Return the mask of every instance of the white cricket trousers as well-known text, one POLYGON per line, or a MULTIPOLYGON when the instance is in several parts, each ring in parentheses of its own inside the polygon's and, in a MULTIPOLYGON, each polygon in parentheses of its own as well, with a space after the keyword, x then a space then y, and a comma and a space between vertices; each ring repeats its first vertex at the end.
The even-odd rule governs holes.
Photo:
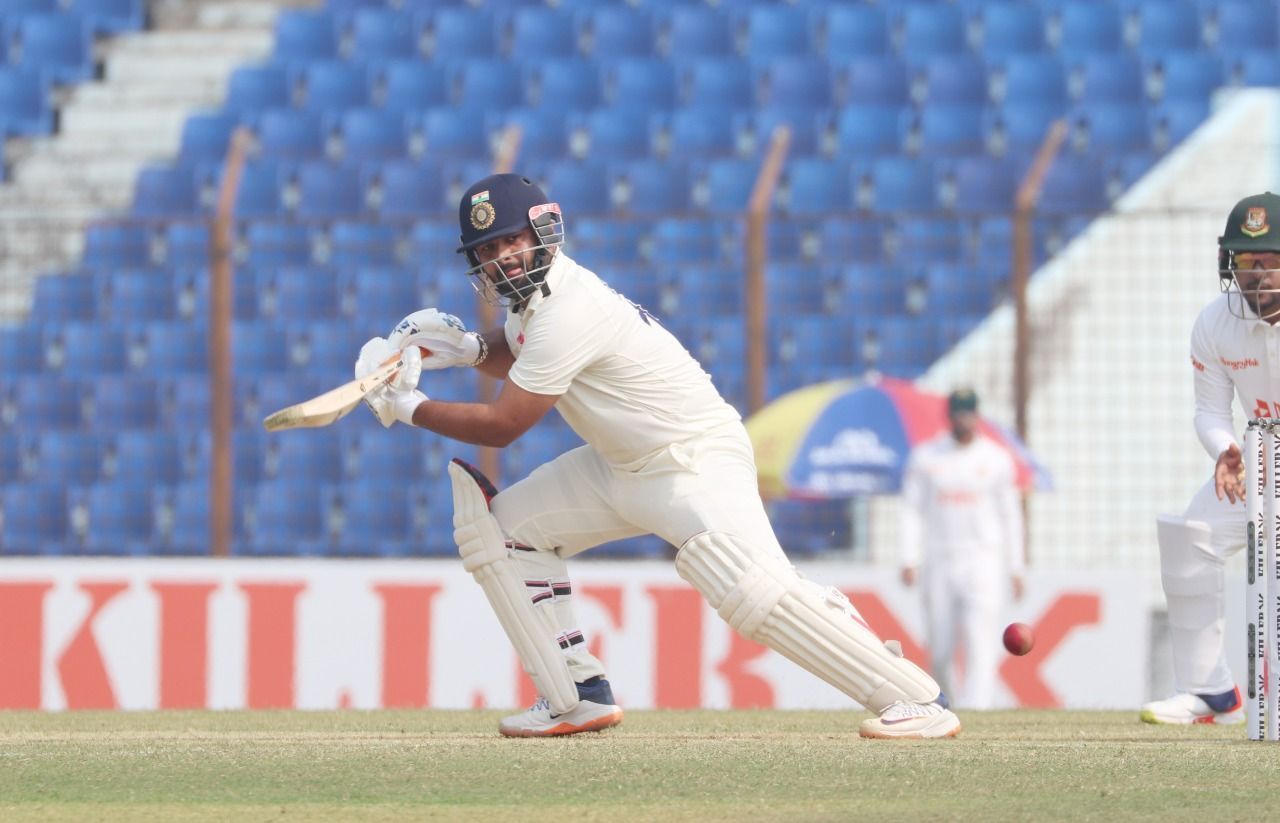
POLYGON ((1000 615, 1005 603, 1004 592, 1008 584, 1008 574, 995 549, 989 552, 976 552, 962 559, 934 560, 927 549, 921 571, 921 583, 932 673, 959 707, 985 709, 992 708, 1000 658, 1001 640, 1000 615), (957 678, 955 662, 958 649, 962 651, 963 678, 957 678))
MULTIPOLYGON (((631 471, 612 467, 590 446, 580 446, 535 469, 529 476, 499 493, 492 501, 492 510, 509 539, 537 550, 513 552, 527 581, 545 581, 562 593, 570 590, 564 559, 606 542, 651 533, 678 547, 700 532, 712 530, 734 534, 761 551, 782 556, 783 552, 769 522, 759 491, 751 442, 741 422, 721 426, 697 440, 672 445, 631 471)), ((572 609, 569 593, 544 602, 555 611, 555 618, 574 679, 579 682, 605 671, 597 659, 588 653, 572 609)))

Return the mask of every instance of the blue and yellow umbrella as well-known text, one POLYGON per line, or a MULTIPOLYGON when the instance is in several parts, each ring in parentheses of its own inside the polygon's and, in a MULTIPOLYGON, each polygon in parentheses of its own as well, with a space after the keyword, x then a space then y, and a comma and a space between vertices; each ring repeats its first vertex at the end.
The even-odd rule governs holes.
MULTIPOLYGON (((840 380, 817 384, 784 394, 753 415, 745 422, 755 450, 762 494, 771 497, 826 499, 899 492, 903 471, 911 449, 947 428, 945 397, 920 390, 910 381, 882 377, 876 381, 840 380)), ((1051 477, 1014 434, 983 418, 979 425, 980 431, 1006 449, 1014 459, 1020 488, 1051 489, 1051 477)))

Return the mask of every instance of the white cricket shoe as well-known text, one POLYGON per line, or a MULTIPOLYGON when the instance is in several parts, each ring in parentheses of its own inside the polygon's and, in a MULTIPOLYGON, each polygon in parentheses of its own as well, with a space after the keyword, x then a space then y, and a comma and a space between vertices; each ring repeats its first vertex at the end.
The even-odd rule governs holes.
POLYGON ((533 737, 570 735, 590 731, 598 731, 620 724, 623 718, 622 709, 615 705, 603 705, 583 700, 572 710, 562 715, 553 715, 546 698, 541 698, 525 712, 504 718, 500 724, 500 734, 509 737, 533 737))
POLYGON ((1193 724, 1236 724, 1244 722, 1245 717, 1239 689, 1233 691, 1234 701, 1220 699, 1231 694, 1214 695, 1215 701, 1228 704, 1224 710, 1216 710, 1201 696, 1189 693, 1181 693, 1166 699, 1154 701, 1144 704, 1140 712, 1140 719, 1145 723, 1186 725, 1193 724))
POLYGON ((896 701, 882 711, 879 717, 866 720, 861 723, 859 732, 862 737, 881 739, 928 739, 954 737, 961 731, 961 723, 956 715, 939 702, 922 702, 896 701))

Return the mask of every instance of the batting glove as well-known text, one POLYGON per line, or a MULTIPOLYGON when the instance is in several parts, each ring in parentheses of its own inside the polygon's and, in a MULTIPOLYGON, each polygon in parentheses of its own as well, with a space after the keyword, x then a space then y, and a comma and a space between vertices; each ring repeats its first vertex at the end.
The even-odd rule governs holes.
POLYGON ((359 378, 371 373, 392 357, 401 357, 404 363, 393 380, 367 394, 364 399, 366 405, 384 427, 389 427, 398 421, 412 426, 412 415, 420 403, 429 398, 416 388, 422 369, 421 358, 416 346, 402 352, 384 338, 374 337, 362 346, 355 368, 355 377, 359 378))
POLYGON ((429 307, 413 313, 399 322, 388 337, 389 343, 399 349, 417 346, 427 350, 422 359, 422 368, 430 370, 459 366, 476 366, 483 362, 488 353, 486 344, 479 334, 467 331, 460 318, 429 307))

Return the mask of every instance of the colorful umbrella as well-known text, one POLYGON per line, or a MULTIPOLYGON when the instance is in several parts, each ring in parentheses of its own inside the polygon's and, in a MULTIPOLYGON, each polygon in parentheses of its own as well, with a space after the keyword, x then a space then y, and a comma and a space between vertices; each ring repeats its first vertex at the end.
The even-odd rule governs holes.
MULTIPOLYGON (((746 424, 755 449, 761 489, 766 496, 828 499, 899 491, 909 450, 947 428, 945 397, 920 390, 908 381, 882 377, 876 381, 840 380, 817 384, 787 393, 752 415, 746 424)), ((1049 489, 1052 483, 1046 468, 1038 464, 1015 435, 983 418, 978 428, 1006 449, 1014 459, 1020 488, 1049 489)))

